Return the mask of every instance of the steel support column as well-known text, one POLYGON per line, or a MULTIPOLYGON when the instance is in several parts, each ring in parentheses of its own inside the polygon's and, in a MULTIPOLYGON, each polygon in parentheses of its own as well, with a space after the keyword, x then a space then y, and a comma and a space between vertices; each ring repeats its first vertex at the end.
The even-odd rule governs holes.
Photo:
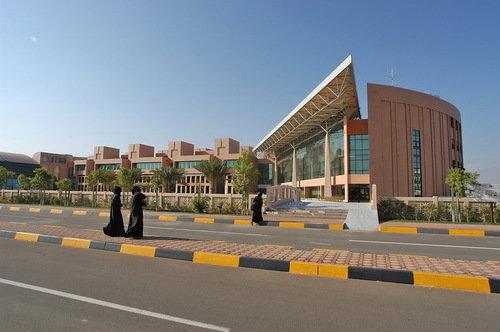
POLYGON ((344 122, 343 126, 344 130, 344 172, 346 180, 345 182, 344 189, 344 201, 347 202, 349 201, 349 148, 349 143, 347 129, 347 121, 348 121, 347 117, 344 117, 344 122))
POLYGON ((328 130, 327 129, 325 134, 324 151, 324 175, 325 179, 324 192, 324 197, 332 197, 331 171, 331 164, 330 143, 330 134, 328 130))

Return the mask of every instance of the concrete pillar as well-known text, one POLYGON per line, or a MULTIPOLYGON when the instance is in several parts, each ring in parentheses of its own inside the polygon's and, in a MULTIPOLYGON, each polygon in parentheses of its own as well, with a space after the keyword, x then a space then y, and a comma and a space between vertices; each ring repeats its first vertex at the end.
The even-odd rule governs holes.
POLYGON ((376 210, 377 209, 378 201, 377 193, 376 184, 372 184, 371 187, 371 208, 376 210))
POLYGON ((325 181, 323 197, 332 197, 331 170, 330 144, 329 133, 330 132, 326 132, 325 136, 324 151, 324 173, 325 181))
POLYGON ((297 187, 297 177, 296 160, 296 150, 294 146, 292 154, 292 185, 293 187, 297 187))
POLYGON ((345 187, 345 196, 344 201, 348 203, 349 197, 349 142, 347 132, 347 117, 344 117, 343 125, 344 135, 344 171, 345 177, 346 179, 344 189, 345 187))
POLYGON ((273 185, 278 185, 278 173, 277 158, 274 158, 273 171, 273 185))

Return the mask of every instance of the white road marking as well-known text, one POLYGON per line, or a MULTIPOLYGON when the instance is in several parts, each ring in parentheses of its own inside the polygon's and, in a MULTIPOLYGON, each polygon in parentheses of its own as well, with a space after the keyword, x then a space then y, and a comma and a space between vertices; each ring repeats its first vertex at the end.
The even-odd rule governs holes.
POLYGON ((47 288, 0 278, 0 283, 3 284, 31 290, 43 293, 57 296, 78 301, 92 304, 110 308, 123 311, 164 320, 186 325, 198 327, 214 331, 229 332, 229 328, 219 326, 183 318, 160 313, 153 312, 123 305, 74 294, 47 288))
POLYGON ((144 228, 158 229, 167 230, 173 230, 184 231, 197 232, 212 233, 233 234, 251 236, 259 236, 268 237, 272 235, 269 235, 264 234, 244 233, 238 232, 218 231, 202 230, 198 230, 183 228, 162 227, 148 226, 144 226, 144 228))
POLYGON ((312 242, 311 240, 310 244, 314 244, 319 245, 327 246, 331 245, 329 243, 317 242, 312 242))
POLYGON ((434 244, 414 243, 398 242, 380 241, 358 240, 348 240, 351 242, 369 243, 388 244, 404 245, 413 246, 421 246, 440 247, 455 248, 470 249, 487 250, 491 250, 500 251, 500 248, 490 247, 480 247, 466 246, 452 245, 434 244))

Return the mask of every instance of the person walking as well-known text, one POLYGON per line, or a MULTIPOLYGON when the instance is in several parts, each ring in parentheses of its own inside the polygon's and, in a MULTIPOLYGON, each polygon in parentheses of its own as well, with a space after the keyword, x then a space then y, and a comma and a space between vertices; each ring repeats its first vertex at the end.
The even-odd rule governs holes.
POLYGON ((132 237, 135 239, 141 239, 143 236, 143 208, 146 204, 145 200, 146 196, 143 194, 138 186, 134 186, 132 189, 132 193, 133 195, 128 228, 125 234, 125 237, 132 237))
POLYGON ((251 208, 253 212, 252 217, 252 226, 255 222, 256 223, 260 226, 263 221, 262 210, 263 201, 262 196, 262 192, 259 192, 255 198, 253 200, 252 206, 251 208))
POLYGON ((107 235, 113 237, 119 236, 123 236, 125 233, 122 215, 121 212, 121 207, 122 207, 120 195, 122 191, 121 187, 115 187, 113 191, 114 193, 111 204, 110 211, 110 218, 109 222, 107 226, 103 227, 103 232, 107 235))

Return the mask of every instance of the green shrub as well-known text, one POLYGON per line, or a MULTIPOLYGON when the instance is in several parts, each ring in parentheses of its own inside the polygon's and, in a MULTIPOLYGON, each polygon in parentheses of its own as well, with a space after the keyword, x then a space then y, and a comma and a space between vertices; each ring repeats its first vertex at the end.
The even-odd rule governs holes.
POLYGON ((63 205, 63 200, 58 197, 52 196, 47 199, 46 200, 46 205, 50 205, 61 206, 63 205))
POLYGON ((384 221, 398 219, 414 219, 415 215, 415 211, 414 207, 408 205, 401 201, 392 199, 387 199, 383 198, 378 204, 378 208, 379 220, 384 221))
POLYGON ((479 210, 480 220, 484 223, 490 222, 491 220, 491 211, 489 206, 484 206, 484 205, 479 208, 479 210))
POLYGON ((437 209, 436 216, 436 220, 439 221, 448 222, 446 221, 451 221, 451 205, 442 203, 439 203, 437 209))
POLYGON ((479 222, 481 221, 480 214, 478 210, 478 209, 468 206, 464 208, 463 208, 461 212, 461 217, 462 221, 466 221, 468 223, 472 223, 479 222))
POLYGON ((494 219, 495 223, 500 223, 500 207, 497 207, 494 211, 494 219))
POLYGON ((427 203, 422 206, 422 214, 427 221, 430 222, 436 220, 437 213, 438 209, 434 203, 430 202, 431 203, 427 203))
POLYGON ((206 211, 209 206, 210 199, 206 196, 204 196, 198 195, 192 199, 191 204, 194 212, 198 213, 202 213, 206 211))

